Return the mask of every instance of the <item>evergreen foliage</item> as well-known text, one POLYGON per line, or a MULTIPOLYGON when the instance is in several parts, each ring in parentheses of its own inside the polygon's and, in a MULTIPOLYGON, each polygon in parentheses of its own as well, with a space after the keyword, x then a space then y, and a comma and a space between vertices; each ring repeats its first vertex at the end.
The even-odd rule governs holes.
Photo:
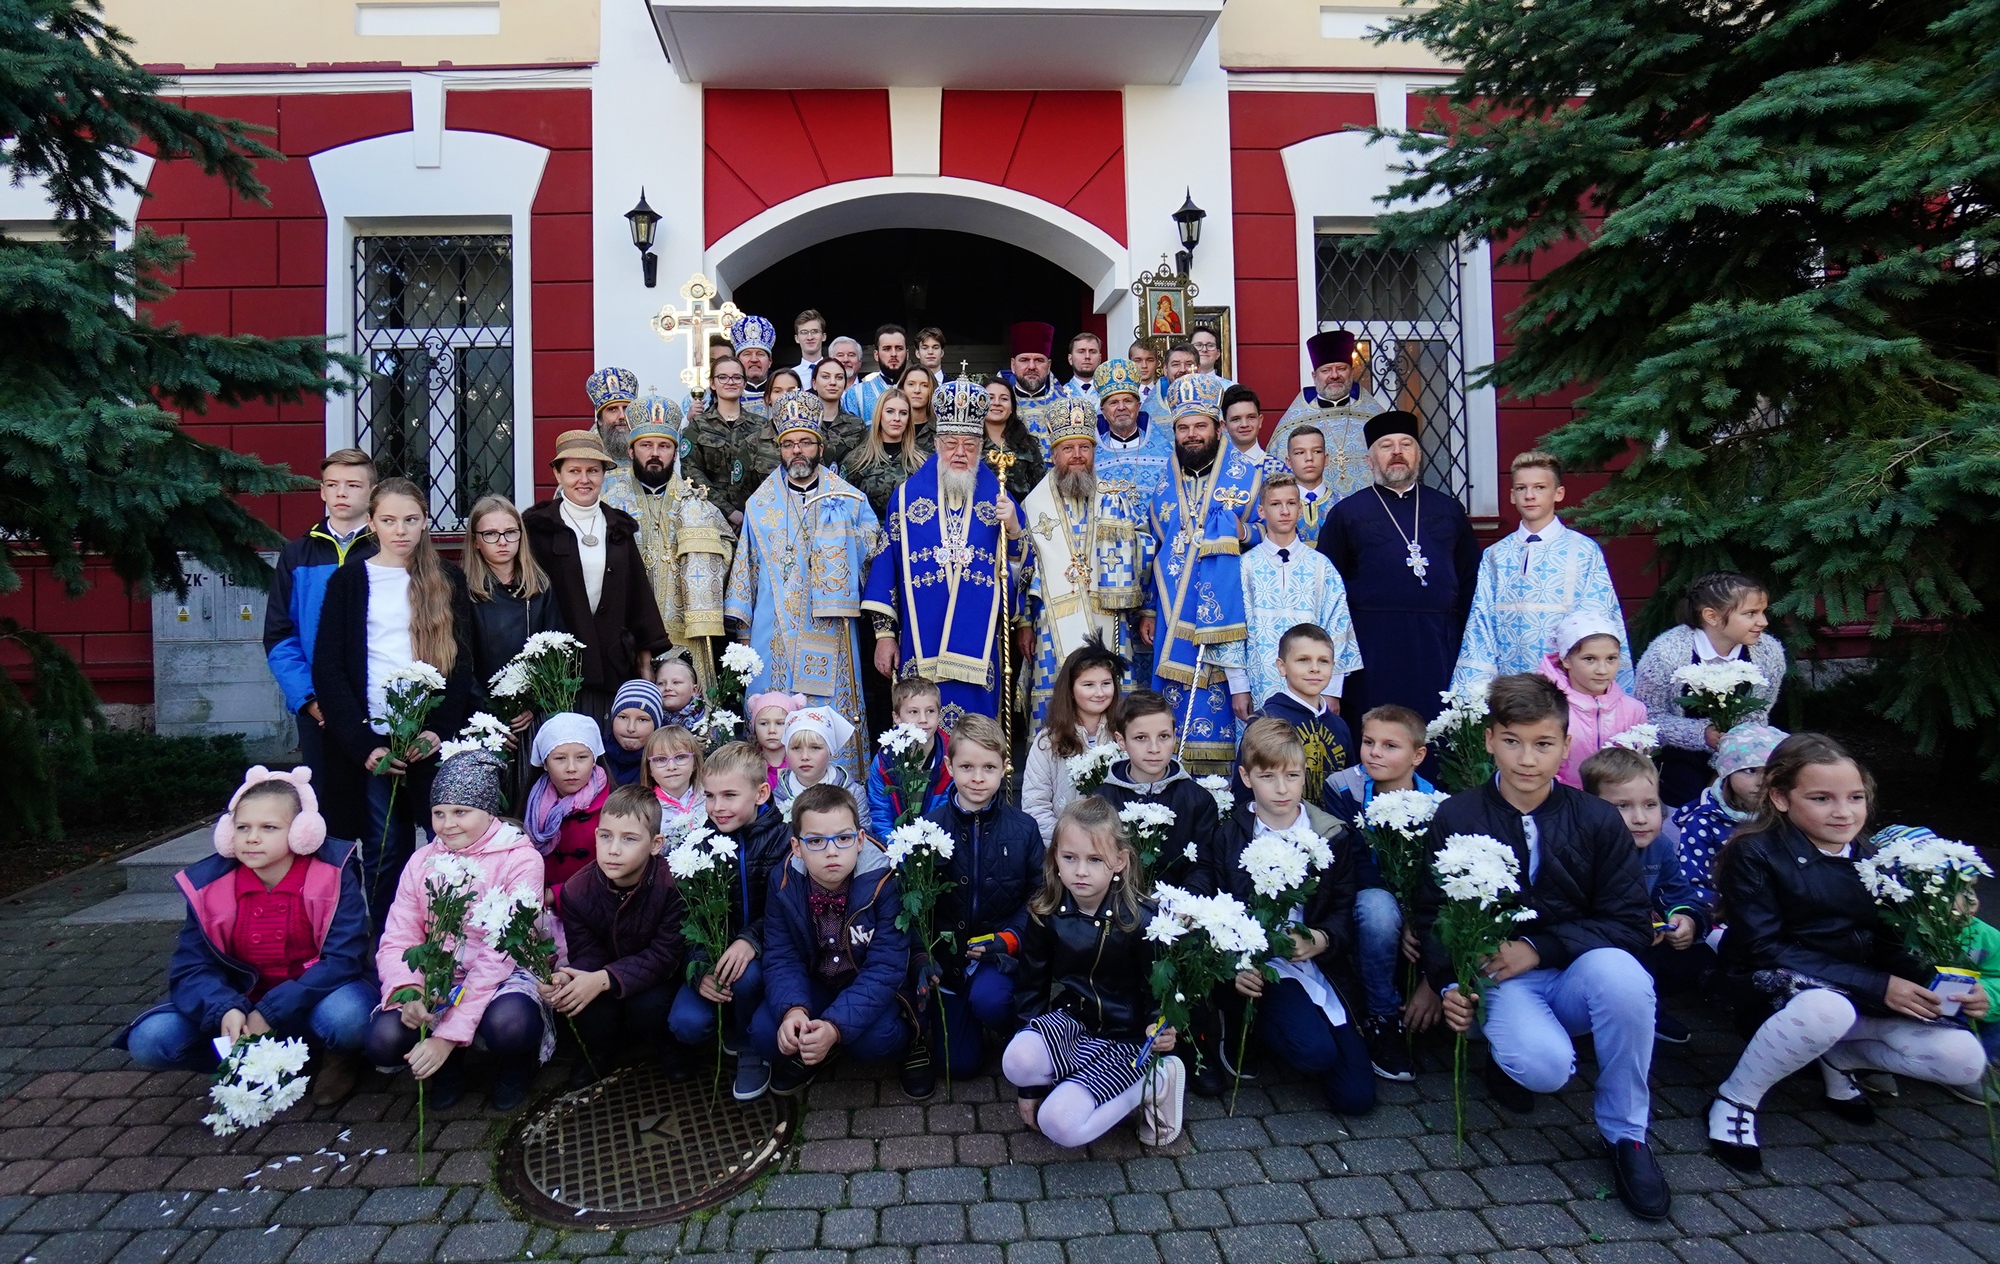
MULTIPOLYGON (((160 279, 190 256, 184 241, 139 229, 126 249, 109 248, 123 224, 111 198, 135 185, 124 165, 139 150, 195 164, 243 199, 264 200, 255 162, 278 157, 244 123, 212 117, 160 98, 162 83, 133 60, 125 37, 103 24, 97 0, 0 0, 0 136, 0 178, 44 183, 61 222, 60 241, 0 240, 0 595, 20 588, 22 555, 37 555, 72 596, 86 589, 86 559, 100 560, 133 589, 181 588, 183 550, 243 583, 262 585, 269 573, 256 554, 283 542, 236 498, 304 489, 311 483, 256 458, 197 441, 178 426, 178 414, 255 400, 297 401, 335 386, 329 370, 355 364, 329 355, 324 339, 205 335, 155 323, 142 309, 170 292, 160 279)), ((56 645, 15 629, 2 638, 30 650, 37 683, 32 714, 17 688, 0 689, 0 745, 14 758, 39 735, 69 759, 86 750, 97 706, 81 676, 50 666, 56 645)), ((53 820, 47 768, 10 762, 10 775, 0 780, 0 820, 46 832, 53 820)))
POLYGON ((1654 535, 1663 597, 1718 565, 1765 575, 1795 650, 1827 624, 1868 623, 1883 665, 1873 705, 1930 751, 1976 732, 1988 776, 2000 775, 2000 533, 2000 231, 2000 0, 1440 0, 1394 26, 1461 70, 1423 130, 1397 138, 1412 163, 1394 196, 1437 201, 1384 217, 1379 245, 1409 245, 1465 237, 1489 240, 1508 261, 1556 248, 1514 318, 1514 346, 1489 379, 1518 398, 1588 387, 1577 418, 1545 441, 1572 466, 1622 465, 1579 518, 1597 531, 1654 535))

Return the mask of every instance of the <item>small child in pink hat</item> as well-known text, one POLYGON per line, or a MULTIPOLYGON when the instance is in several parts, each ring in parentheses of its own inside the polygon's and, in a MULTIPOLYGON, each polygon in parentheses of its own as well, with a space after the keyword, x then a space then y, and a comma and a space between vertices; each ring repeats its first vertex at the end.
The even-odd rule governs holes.
POLYGON ((766 761, 768 785, 775 791, 781 775, 788 766, 785 727, 790 715, 808 706, 808 700, 804 695, 773 692, 751 695, 746 701, 745 709, 751 724, 753 742, 766 761))

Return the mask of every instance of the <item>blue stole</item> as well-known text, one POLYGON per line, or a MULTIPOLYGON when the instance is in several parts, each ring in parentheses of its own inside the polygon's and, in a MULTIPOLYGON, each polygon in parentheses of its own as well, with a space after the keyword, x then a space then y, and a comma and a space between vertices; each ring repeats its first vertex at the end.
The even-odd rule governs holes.
POLYGON ((1240 575, 1240 554, 1244 540, 1244 518, 1262 474, 1252 462, 1218 460, 1207 476, 1191 480, 1174 471, 1151 495, 1154 535, 1160 546, 1154 560, 1154 588, 1159 620, 1156 633, 1155 674, 1184 685, 1203 686, 1222 674, 1222 668, 1202 653, 1202 647, 1243 640, 1247 635, 1240 575))
POLYGON ((939 487, 939 458, 934 454, 891 494, 887 521, 888 547, 871 565, 863 608, 892 616, 898 623, 904 675, 920 675, 937 683, 957 682, 981 691, 997 691, 997 581, 1003 573, 1002 532, 995 503, 1000 489, 996 474, 982 462, 977 466, 973 503, 956 513, 946 509, 939 487))

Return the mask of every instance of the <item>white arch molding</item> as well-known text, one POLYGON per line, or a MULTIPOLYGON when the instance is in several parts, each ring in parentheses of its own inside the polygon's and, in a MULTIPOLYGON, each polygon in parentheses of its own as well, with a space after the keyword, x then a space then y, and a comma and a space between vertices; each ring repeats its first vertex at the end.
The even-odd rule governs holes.
POLYGON ((955 177, 893 176, 841 182, 815 189, 765 210, 716 241, 705 253, 705 267, 725 293, 799 250, 848 234, 890 228, 956 230, 1002 241, 1048 259, 1091 287, 1094 312, 1109 312, 1127 293, 1131 278, 1127 247, 1097 226, 1054 203, 1004 187, 955 177))

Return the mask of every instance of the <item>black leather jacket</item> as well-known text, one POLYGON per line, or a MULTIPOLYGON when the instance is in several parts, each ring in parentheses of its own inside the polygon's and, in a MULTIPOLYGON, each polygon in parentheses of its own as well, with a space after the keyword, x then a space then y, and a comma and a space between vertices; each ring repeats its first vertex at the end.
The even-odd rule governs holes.
POLYGON ((1143 1041, 1145 1029, 1160 1016, 1149 983, 1155 954, 1143 934, 1154 910, 1148 902, 1136 924, 1128 929, 1117 925, 1115 897, 1108 897, 1096 916, 1083 914, 1066 891, 1061 906, 1049 916, 1030 914, 1025 929, 1015 987, 1017 1015, 1022 1024, 1057 1009, 1068 1011, 1090 1033, 1110 1040, 1143 1041))
POLYGON ((1717 877, 1727 927, 1719 951, 1725 977, 1737 987, 1739 1000, 1753 993, 1780 1000, 1771 987, 1754 984, 1758 972, 1783 971, 1833 985, 1876 1014, 1886 1012, 1882 1004, 1892 974, 1927 984, 1932 974, 1904 950, 1896 934, 1881 921, 1878 906, 1862 884, 1856 864, 1875 850, 1857 838, 1850 859, 1825 854, 1788 822, 1768 831, 1740 836, 1731 843, 1717 877))

